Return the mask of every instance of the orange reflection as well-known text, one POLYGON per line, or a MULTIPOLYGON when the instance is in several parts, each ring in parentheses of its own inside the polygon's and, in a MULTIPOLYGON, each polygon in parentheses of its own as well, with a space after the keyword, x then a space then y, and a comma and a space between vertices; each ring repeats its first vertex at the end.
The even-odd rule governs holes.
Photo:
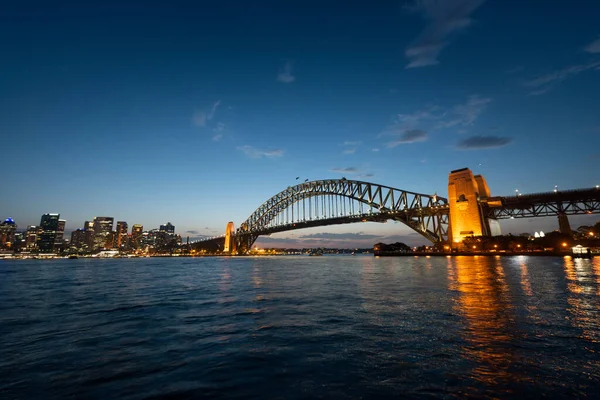
POLYGON ((509 370, 512 360, 509 342, 513 339, 511 325, 513 320, 512 307, 507 298, 508 289, 501 260, 484 257, 453 257, 449 265, 448 277, 450 290, 455 289, 460 293, 454 307, 466 320, 466 328, 463 334, 463 339, 468 343, 464 347, 465 356, 478 364, 473 370, 473 378, 491 385, 517 378, 511 378, 512 374, 509 370))
POLYGON ((600 323, 599 310, 597 303, 596 293, 594 293, 593 286, 597 283, 593 280, 598 264, 591 260, 579 259, 574 259, 571 257, 564 257, 564 263, 565 275, 567 280, 569 312, 572 316, 569 320, 573 326, 582 330, 581 337, 593 342, 600 342, 600 333, 597 328, 600 323))
POLYGON ((529 279, 528 267, 527 266, 525 262, 521 262, 520 266, 521 272, 521 278, 520 282, 524 293, 528 296, 532 296, 533 294, 531 283, 529 279))

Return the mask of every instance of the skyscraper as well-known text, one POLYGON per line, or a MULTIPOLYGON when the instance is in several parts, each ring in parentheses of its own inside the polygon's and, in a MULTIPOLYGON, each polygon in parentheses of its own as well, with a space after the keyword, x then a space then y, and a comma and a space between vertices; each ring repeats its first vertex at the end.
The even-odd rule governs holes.
POLYGON ((0 223, 0 249, 5 249, 12 248, 14 242, 17 226, 14 220, 9 217, 4 222, 0 223))
POLYGON ((80 228, 75 230, 71 233, 71 240, 70 245, 72 248, 81 249, 87 248, 86 239, 86 233, 84 229, 80 228))
POLYGON ((166 232, 170 234, 174 234, 175 228, 170 222, 165 223, 167 224, 161 225, 160 226, 159 231, 166 232))
POLYGON ((127 240, 128 238, 128 226, 127 222, 123 221, 118 221, 116 225, 116 237, 115 235, 116 242, 116 246, 114 246, 118 249, 127 248, 128 246, 127 240))
POLYGON ((47 214, 43 214, 41 218, 40 227, 42 230, 39 240, 38 245, 39 251, 43 253, 50 253, 54 252, 57 232, 59 228, 59 222, 60 214, 49 213, 47 214))
POLYGON ((140 244, 140 240, 143 234, 143 226, 139 224, 135 224, 132 226, 131 243, 132 247, 137 248, 138 248, 140 244))
POLYGON ((112 236, 112 230, 114 221, 114 217, 95 217, 93 222, 94 234, 94 242, 93 249, 95 250, 109 247, 108 248, 112 247, 112 243, 109 242, 112 236))
POLYGON ((59 218, 57 229, 55 243, 56 246, 60 246, 63 244, 65 225, 66 227, 66 220, 60 219, 59 218))
POLYGON ((83 229, 85 233, 84 234, 84 245, 81 247, 84 248, 88 251, 92 250, 94 246, 94 225, 93 221, 85 221, 83 229))
POLYGON ((26 232, 25 244, 27 251, 33 251, 37 250, 38 246, 38 242, 40 238, 42 231, 41 227, 29 225, 26 232))

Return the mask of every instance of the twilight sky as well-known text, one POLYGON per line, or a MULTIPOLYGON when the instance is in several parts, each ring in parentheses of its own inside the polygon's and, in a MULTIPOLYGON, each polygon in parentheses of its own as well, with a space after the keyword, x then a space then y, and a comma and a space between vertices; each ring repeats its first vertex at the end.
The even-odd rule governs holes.
MULTIPOLYGON (((170 220, 182 237, 221 234, 230 219, 238 226, 265 200, 298 181, 346 177, 423 193, 447 195, 448 172, 465 166, 486 177, 493 196, 526 193, 600 185, 600 2, 591 0, 549 1, 438 0, 361 2, 347 1, 232 1, 200 2, 157 1, 37 2, 24 0, 5 5, 0 12, 0 140, 3 186, 0 197, 0 218, 14 217, 20 228, 39 223, 40 214, 59 211, 69 231, 81 227, 84 221, 103 214, 151 229, 170 220)), ((379 240, 423 244, 427 242, 399 223, 365 223, 290 232, 259 239, 259 245, 370 246, 379 240)), ((503 231, 515 233, 557 229, 556 218, 502 222, 503 231)), ((573 228, 598 218, 571 218, 573 228)))

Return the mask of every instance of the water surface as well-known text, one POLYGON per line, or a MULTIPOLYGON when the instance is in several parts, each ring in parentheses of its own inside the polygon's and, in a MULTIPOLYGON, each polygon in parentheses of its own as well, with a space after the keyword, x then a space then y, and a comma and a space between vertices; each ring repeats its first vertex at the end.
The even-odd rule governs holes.
POLYGON ((193 398, 255 398, 266 399, 415 397, 596 397, 600 390, 600 258, 585 259, 530 257, 375 258, 371 256, 280 257, 35 260, 0 260, 0 397, 25 399, 78 398, 100 399, 193 398))

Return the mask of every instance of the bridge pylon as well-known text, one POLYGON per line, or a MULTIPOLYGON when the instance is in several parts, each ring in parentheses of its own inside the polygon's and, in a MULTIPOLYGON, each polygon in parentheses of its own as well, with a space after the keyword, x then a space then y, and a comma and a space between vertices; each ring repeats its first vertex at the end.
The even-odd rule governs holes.
POLYGON ((237 254, 237 244, 234 224, 231 220, 227 225, 226 230, 225 241, 223 251, 223 253, 230 254, 237 254))
POLYGON ((484 212, 485 202, 481 201, 490 198, 490 191, 486 181, 482 175, 473 175, 472 171, 467 168, 452 171, 449 175, 448 193, 449 209, 449 239, 451 247, 456 248, 460 247, 464 239, 471 236, 491 236, 500 234, 500 228, 497 220, 487 217, 484 212))

